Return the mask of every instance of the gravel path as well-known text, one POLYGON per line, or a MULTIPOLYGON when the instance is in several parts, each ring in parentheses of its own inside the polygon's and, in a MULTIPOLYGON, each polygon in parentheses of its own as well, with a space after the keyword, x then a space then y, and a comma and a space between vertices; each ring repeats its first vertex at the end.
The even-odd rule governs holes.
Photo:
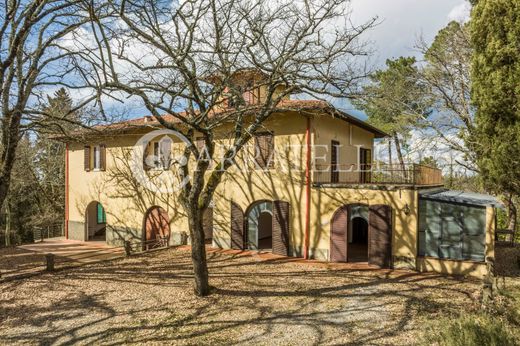
POLYGON ((480 286, 477 282, 457 280, 436 275, 424 275, 412 272, 392 272, 377 270, 342 270, 290 262, 282 259, 261 260, 257 257, 242 257, 219 253, 209 254, 211 282, 215 287, 214 293, 207 298, 195 298, 192 293, 192 280, 189 252, 180 248, 163 251, 45 274, 26 279, 0 283, 0 344, 119 344, 123 343, 146 344, 250 344, 300 345, 315 344, 414 344, 427 322, 439 317, 475 309, 480 286))

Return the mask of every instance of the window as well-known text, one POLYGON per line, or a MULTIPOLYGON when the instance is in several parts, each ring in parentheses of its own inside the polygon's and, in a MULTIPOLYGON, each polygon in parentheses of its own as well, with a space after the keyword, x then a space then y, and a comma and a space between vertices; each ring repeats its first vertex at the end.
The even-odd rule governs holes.
POLYGON ((106 147, 103 143, 99 145, 91 146, 88 145, 84 147, 84 167, 85 171, 92 171, 90 170, 99 171, 104 171, 106 168, 106 147))
POLYGON ((254 80, 251 79, 246 82, 245 87, 242 94, 245 102, 247 104, 258 104, 259 102, 259 94, 260 90, 257 86, 256 88, 255 85, 254 80))
POLYGON ((94 158, 93 165, 93 169, 96 170, 100 170, 101 168, 101 158, 100 147, 98 146, 94 146, 93 149, 93 160, 94 158))
POLYGON ((269 169, 274 167, 274 162, 273 158, 274 150, 274 136, 272 132, 264 132, 255 134, 255 161, 260 169, 269 169))
POLYGON ((360 160, 360 182, 363 183, 370 183, 371 181, 371 172, 372 154, 371 149, 360 148, 359 150, 360 160))
POLYGON ((338 141, 332 140, 331 143, 331 183, 337 183, 339 180, 339 150, 341 145, 338 141))
POLYGON ((106 222, 106 216, 105 211, 103 207, 100 203, 97 203, 97 223, 100 224, 105 224, 106 222))
POLYGON ((252 79, 248 79, 248 80, 241 82, 241 84, 235 86, 237 94, 241 94, 243 101, 236 94, 229 96, 228 103, 228 107, 234 107, 238 106, 244 102, 245 105, 255 104, 259 104, 260 94, 260 88, 257 86, 255 86, 255 81, 252 79))
POLYGON ((160 149, 159 142, 154 142, 153 145, 154 164, 155 169, 160 167, 160 152, 159 147, 160 149))
MULTIPOLYGON (((171 155, 172 147, 172 141, 169 137, 165 136, 160 140, 152 143, 153 147, 153 161, 152 168, 165 170, 169 169, 172 161, 171 155)), ((146 165, 146 159, 144 163, 146 165)))
POLYGON ((160 149, 160 162, 162 169, 166 170, 170 168, 171 163, 172 159, 171 157, 172 145, 172 141, 168 136, 167 138, 166 136, 161 139, 159 143, 160 149))
POLYGON ((445 259, 461 260, 484 261, 485 255, 485 233, 486 227, 485 223, 486 219, 485 207, 479 207, 421 199, 419 202, 419 255, 445 259))

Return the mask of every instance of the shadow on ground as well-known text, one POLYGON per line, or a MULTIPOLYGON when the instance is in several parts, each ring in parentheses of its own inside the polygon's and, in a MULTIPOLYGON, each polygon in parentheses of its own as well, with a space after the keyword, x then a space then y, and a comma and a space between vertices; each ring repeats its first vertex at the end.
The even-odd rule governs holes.
POLYGON ((192 293, 191 262, 187 250, 172 249, 165 251, 66 270, 27 279, 0 284, 3 292, 0 301, 0 343, 9 344, 138 343, 215 344, 241 344, 246 343, 273 344, 407 344, 415 342, 426 322, 442 316, 476 308, 476 300, 479 286, 477 282, 456 280, 452 278, 408 272, 395 272, 370 269, 331 269, 294 263, 289 259, 274 259, 264 260, 256 256, 245 256, 214 253, 209 254, 211 281, 215 287, 212 296, 197 299, 192 293))

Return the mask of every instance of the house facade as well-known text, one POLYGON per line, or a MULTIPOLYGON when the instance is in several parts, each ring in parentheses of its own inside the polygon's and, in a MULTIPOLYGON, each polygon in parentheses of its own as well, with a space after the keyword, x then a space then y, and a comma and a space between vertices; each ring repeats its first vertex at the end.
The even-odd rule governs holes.
MULTIPOLYGON (((336 109, 326 102, 285 99, 237 158, 236 163, 224 176, 205 215, 205 231, 207 240, 213 247, 267 251, 282 255, 338 262, 364 262, 384 268, 402 268, 482 277, 486 272, 485 257, 494 257, 495 202, 484 198, 465 199, 462 193, 447 200, 440 170, 416 164, 388 165, 373 160, 374 140, 385 137, 385 133, 362 121, 336 109)), ((84 241, 101 240, 120 247, 123 241, 144 242, 161 238, 173 245, 182 242, 188 232, 188 220, 178 200, 177 193, 168 187, 179 185, 174 170, 162 160, 146 161, 145 157, 173 156, 184 148, 185 143, 168 133, 151 116, 109 126, 81 141, 68 141, 66 156, 66 233, 68 238, 84 241), (142 146, 141 173, 136 173, 134 148, 142 146)), ((224 146, 228 143, 231 126, 223 124, 215 140, 224 146)), ((260 90, 243 97, 251 102, 263 96, 260 90)))

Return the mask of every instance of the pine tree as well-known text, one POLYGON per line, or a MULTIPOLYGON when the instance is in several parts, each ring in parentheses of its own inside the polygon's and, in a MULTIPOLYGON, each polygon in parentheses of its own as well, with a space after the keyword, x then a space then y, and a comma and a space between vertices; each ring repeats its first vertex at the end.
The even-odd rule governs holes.
POLYGON ((370 83, 363 88, 363 96, 354 101, 355 105, 367 113, 369 122, 391 135, 401 167, 405 171, 405 166, 402 152, 406 144, 406 139, 413 128, 418 126, 419 120, 428 114, 429 104, 425 96, 425 88, 418 77, 418 71, 415 58, 411 57, 401 57, 396 60, 386 60, 387 69, 376 71, 371 77, 370 83))
POLYGON ((48 103, 42 110, 46 114, 42 129, 37 133, 37 137, 34 145, 35 149, 34 162, 39 188, 41 194, 40 213, 38 219, 40 223, 51 224, 63 221, 64 203, 64 183, 65 171, 64 167, 65 145, 62 143, 49 138, 48 134, 69 132, 78 127, 79 117, 78 113, 70 112, 73 108, 73 103, 67 91, 63 87, 55 92, 53 96, 48 96, 48 103))
POLYGON ((470 144, 475 150, 477 157, 477 164, 482 176, 486 188, 492 192, 520 195, 520 56, 519 52, 520 42, 520 2, 516 0, 479 0, 473 2, 473 6, 470 25, 472 45, 474 50, 471 73, 472 83, 472 101, 476 108, 475 121, 476 125, 470 139, 470 144))

